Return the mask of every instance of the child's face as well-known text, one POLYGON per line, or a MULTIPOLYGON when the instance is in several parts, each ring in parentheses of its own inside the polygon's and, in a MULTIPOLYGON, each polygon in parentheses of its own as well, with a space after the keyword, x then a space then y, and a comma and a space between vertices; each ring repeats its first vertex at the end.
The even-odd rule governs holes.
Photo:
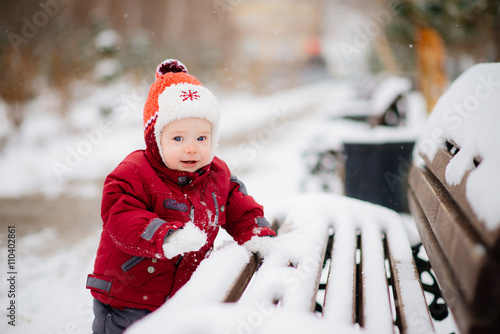
POLYGON ((212 125, 207 119, 193 118, 183 119, 172 121, 163 128, 161 138, 162 153, 165 164, 172 169, 182 171, 193 172, 210 163, 212 146, 211 129, 212 125))

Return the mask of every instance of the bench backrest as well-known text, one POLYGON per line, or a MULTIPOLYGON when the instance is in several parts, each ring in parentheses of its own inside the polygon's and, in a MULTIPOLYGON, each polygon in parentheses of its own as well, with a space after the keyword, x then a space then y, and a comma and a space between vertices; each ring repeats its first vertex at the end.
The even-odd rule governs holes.
POLYGON ((500 81, 500 63, 474 66, 456 80, 434 108, 426 132, 429 136, 422 139, 416 149, 414 156, 416 163, 412 166, 409 176, 409 203, 411 212, 416 219, 421 238, 443 292, 443 297, 450 308, 462 333, 500 333, 500 219, 498 212, 500 198, 493 196, 500 193, 495 185, 499 185, 500 159, 499 145, 489 145, 497 138, 492 122, 500 120, 498 107, 500 92, 493 91, 500 81))

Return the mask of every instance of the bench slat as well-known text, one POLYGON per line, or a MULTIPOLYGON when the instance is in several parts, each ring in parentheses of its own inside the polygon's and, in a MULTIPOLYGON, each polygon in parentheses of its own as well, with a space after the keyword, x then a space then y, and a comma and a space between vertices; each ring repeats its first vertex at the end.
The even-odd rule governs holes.
POLYGON ((447 260, 447 256, 440 249, 435 235, 429 222, 423 210, 420 206, 413 192, 410 191, 408 196, 410 209, 417 222, 417 227, 433 268, 439 281, 443 297, 452 311, 452 313, 458 326, 463 333, 489 333, 498 332, 500 328, 498 324, 498 320, 494 320, 496 324, 484 319, 484 312, 482 315, 475 315, 474 309, 467 304, 464 298, 464 295, 459 288, 464 286, 456 281, 456 277, 453 273, 447 260))
POLYGON ((314 312, 316 305, 316 297, 323 267, 324 258, 328 241, 328 234, 326 233, 322 244, 319 244, 315 251, 319 250, 319 254, 321 254, 321 261, 314 261, 313 259, 317 257, 317 254, 312 253, 310 257, 307 258, 296 266, 297 273, 301 279, 301 283, 299 289, 289 289, 283 297, 283 307, 297 310, 302 309, 305 311, 314 312))
POLYGON ((323 318, 348 325, 354 324, 356 315, 356 262, 357 236, 354 224, 342 224, 335 233, 332 248, 329 275, 325 292, 323 311, 323 318))
POLYGON ((414 333, 436 333, 434 329, 419 277, 417 269, 410 250, 406 247, 397 247, 402 236, 394 230, 388 230, 386 236, 386 244, 391 274, 391 283, 393 286, 393 292, 396 304, 397 321, 401 333, 413 334, 414 333))
POLYGON ((361 274, 362 296, 363 301, 361 309, 362 326, 366 328, 369 332, 388 333, 393 333, 394 330, 385 264, 385 258, 381 230, 374 224, 364 224, 361 231, 361 264, 362 270, 361 274))
POLYGON ((493 230, 487 229, 484 223, 480 221, 470 205, 466 197, 466 186, 470 171, 467 171, 459 185, 449 185, 446 181, 445 172, 448 164, 453 157, 449 152, 442 148, 437 153, 431 163, 426 155, 421 155, 424 160, 427 167, 441 183, 451 195, 468 219, 474 229, 484 241, 487 247, 499 256, 500 252, 500 227, 493 230))
POLYGON ((223 302, 236 302, 240 298, 258 267, 263 260, 256 255, 252 253, 249 258, 249 262, 242 268, 237 278, 233 282, 229 289, 227 290, 226 295, 223 300, 223 302))
POLYGON ((316 297, 323 267, 323 262, 328 242, 328 234, 326 230, 320 232, 315 230, 321 238, 317 239, 318 243, 307 250, 307 254, 301 254, 301 260, 294 259, 293 253, 288 250, 291 244, 279 245, 275 248, 273 253, 264 261, 259 269, 254 275, 253 280, 243 294, 239 302, 246 305, 264 301, 275 304, 280 303, 282 308, 291 310, 307 312, 314 312, 316 305, 316 297), (279 294, 271 293, 270 289, 280 290, 279 294))

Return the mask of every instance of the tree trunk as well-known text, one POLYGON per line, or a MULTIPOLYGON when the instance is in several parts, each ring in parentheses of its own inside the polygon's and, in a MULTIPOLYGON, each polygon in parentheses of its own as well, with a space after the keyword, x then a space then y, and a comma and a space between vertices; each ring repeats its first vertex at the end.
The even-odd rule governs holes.
POLYGON ((430 113, 435 104, 448 85, 448 79, 445 70, 446 51, 443 40, 437 31, 431 28, 425 27, 417 27, 415 39, 416 43, 417 69, 418 81, 420 89, 424 95, 427 105, 427 111, 430 113))

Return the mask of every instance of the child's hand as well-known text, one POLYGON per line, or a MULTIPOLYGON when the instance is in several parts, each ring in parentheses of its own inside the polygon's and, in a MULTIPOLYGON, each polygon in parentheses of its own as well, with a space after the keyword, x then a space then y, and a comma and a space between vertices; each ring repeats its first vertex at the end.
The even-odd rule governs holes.
POLYGON ((243 245, 249 252, 254 253, 263 258, 267 256, 272 250, 274 246, 275 241, 272 236, 255 236, 243 244, 243 245))
POLYGON ((199 250, 206 243, 207 239, 207 235, 197 227, 190 221, 184 226, 184 227, 176 231, 166 238, 163 245, 163 249, 165 256, 169 259, 176 257, 174 256, 182 255, 185 253, 199 250))

